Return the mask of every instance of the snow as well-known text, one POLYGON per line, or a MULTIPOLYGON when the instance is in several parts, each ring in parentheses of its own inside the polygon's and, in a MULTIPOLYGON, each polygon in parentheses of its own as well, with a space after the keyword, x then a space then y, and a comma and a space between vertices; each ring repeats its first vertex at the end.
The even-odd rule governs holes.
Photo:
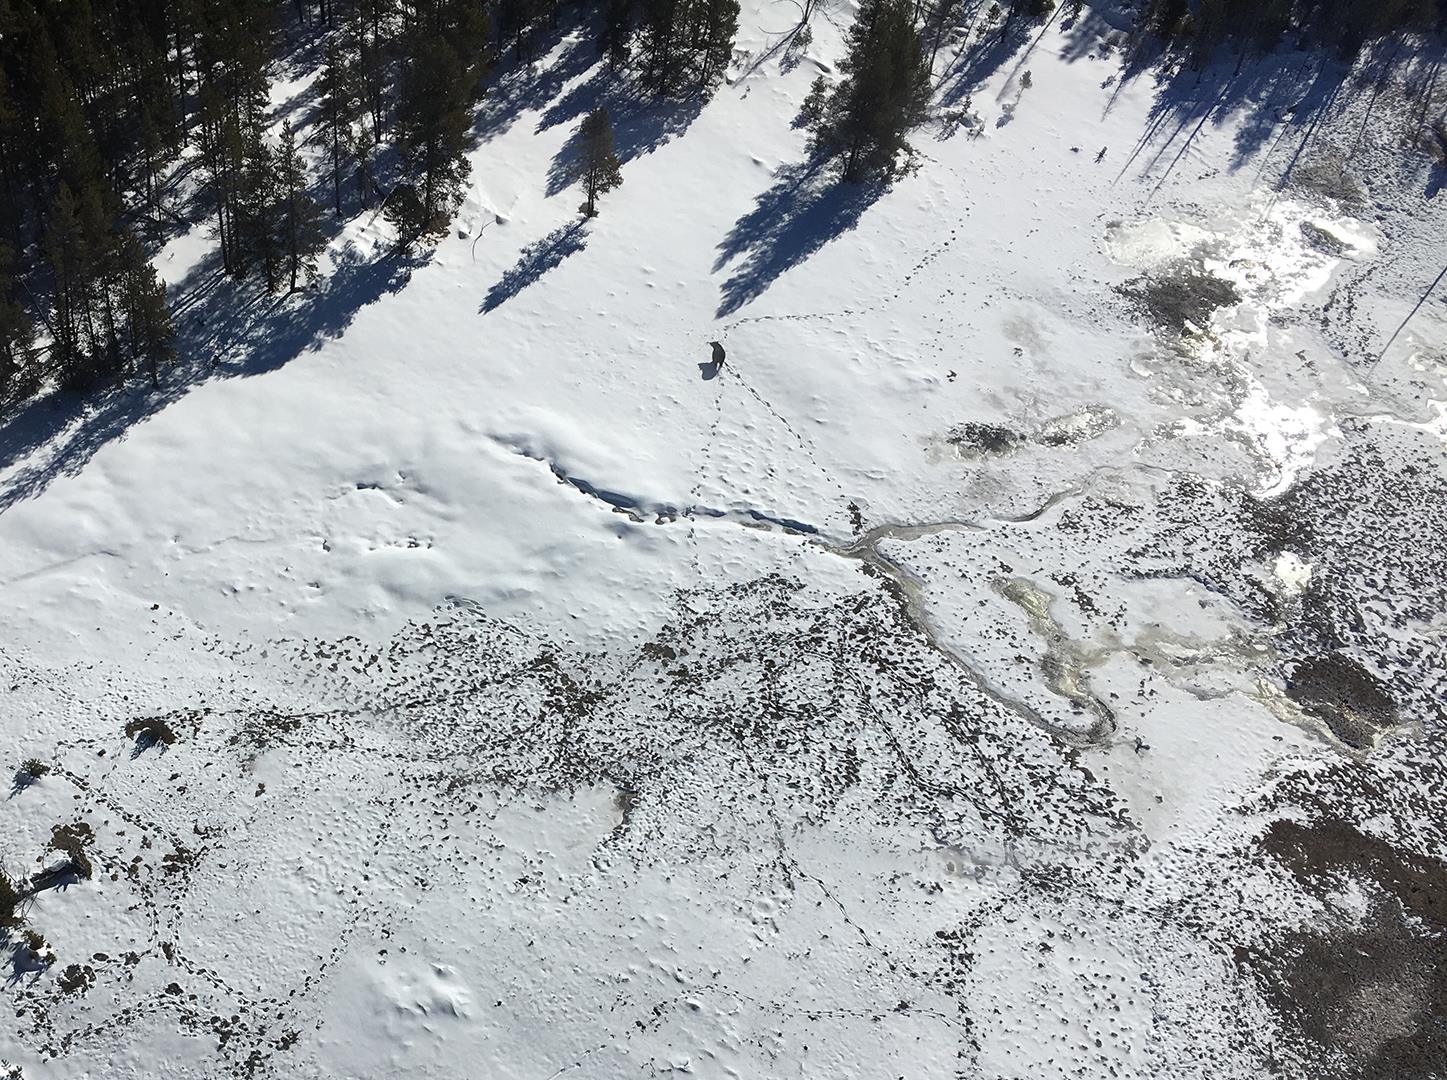
MULTIPOLYGON (((1278 1019, 1230 964, 1228 943, 1266 940, 1301 912, 1278 874, 1247 859, 1266 778, 1324 771, 1342 749, 1279 686, 1284 632, 1211 576, 1245 526, 1221 512, 1196 548, 1172 508, 1180 479, 1269 508, 1295 492, 1357 419, 1447 440, 1443 311, 1427 305, 1373 374, 1329 337, 1321 313, 1348 286, 1379 346, 1411 306, 1352 274, 1439 241, 1440 211, 1419 201, 1382 222, 1277 185, 1287 149, 1236 162, 1247 107, 1172 134, 1151 78, 1123 81, 1088 20, 1068 32, 1055 20, 971 93, 980 133, 919 131, 920 169, 874 199, 804 169, 805 135, 791 123, 814 75, 837 64, 850 7, 826 5, 803 63, 766 55, 794 8, 750 0, 728 81, 696 116, 647 111, 620 122, 624 183, 581 225, 575 187, 549 193, 549 172, 576 119, 558 104, 592 77, 569 34, 534 71, 566 74, 547 99, 492 89, 465 203, 430 260, 366 273, 391 239, 373 213, 349 221, 328 252, 334 288, 187 327, 188 342, 217 341, 209 375, 133 425, 72 425, 0 471, 0 707, 16 761, 35 754, 64 768, 13 796, 4 863, 29 874, 55 823, 89 819, 116 872, 40 893, 29 915, 60 957, 49 972, 16 980, 36 1013, 0 1024, 0 1056, 34 1076, 217 1076, 257 1050, 278 1074, 321 1077, 616 1076, 641 1070, 709 1076, 1254 1076, 1278 1019), (1187 339, 1166 341, 1112 287, 1183 258, 1199 258, 1242 296, 1187 339), (126 719, 194 710, 175 746, 133 753, 126 719), (767 702, 798 698, 823 713, 752 743, 767 702), (1005 453, 977 451, 957 437, 963 423, 999 425, 1020 436, 1005 453), (547 710, 592 686, 606 703, 554 733, 547 710), (53 990, 67 964, 92 963, 97 985, 79 996, 53 990), (1201 905, 1227 858, 1245 900, 1201 905), (575 739, 608 768, 558 772, 575 739), (184 872, 152 869, 180 846, 200 854, 184 872), (804 793, 838 773, 855 777, 829 798, 804 793), (687 640, 692 650, 663 661, 647 645, 687 640), (706 378, 714 339, 728 362, 706 378)), ((1301 603, 1325 574, 1370 574, 1279 545, 1238 559, 1285 602, 1301 603)), ((174 296, 207 313, 204 227, 171 241, 156 261, 174 296)), ((305 83, 281 80, 273 104, 290 111, 305 83)))

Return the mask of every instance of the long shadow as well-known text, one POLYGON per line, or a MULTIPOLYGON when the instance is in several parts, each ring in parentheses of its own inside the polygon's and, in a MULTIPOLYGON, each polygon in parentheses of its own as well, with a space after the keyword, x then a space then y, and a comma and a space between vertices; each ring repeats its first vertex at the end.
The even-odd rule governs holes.
POLYGON ((556 99, 566 85, 600 62, 596 44, 596 34, 585 32, 568 42, 558 59, 549 62, 546 58, 572 34, 581 29, 586 31, 586 23, 568 22, 536 43, 536 55, 543 59, 533 62, 514 62, 498 66, 485 84, 474 127, 483 141, 488 141, 506 132, 523 112, 542 108, 556 99))
POLYGON ((1447 185, 1447 164, 1436 163, 1431 166, 1427 185, 1425 189, 1425 196, 1429 199, 1435 198, 1447 185))
MULTIPOLYGON (((1154 59, 1155 95, 1146 126, 1117 176, 1121 179, 1147 154, 1137 176, 1154 178, 1153 190, 1160 189, 1206 126, 1237 125, 1229 170, 1236 171, 1260 155, 1267 160, 1292 132, 1303 133, 1291 162, 1302 152, 1332 106, 1349 72, 1343 65, 1318 52, 1303 52, 1282 48, 1266 54, 1223 50, 1218 58, 1196 70, 1179 57, 1163 56, 1154 59)), ((1122 71, 1122 83, 1140 75, 1139 60, 1122 71)))
POLYGON ((0 512, 43 492, 55 478, 77 474, 102 447, 209 379, 260 374, 271 370, 341 334, 361 308, 400 288, 418 261, 391 254, 379 260, 366 259, 349 245, 337 254, 335 268, 320 290, 287 296, 267 295, 253 283, 231 281, 221 274, 214 253, 178 285, 175 321, 179 360, 163 373, 159 389, 136 377, 111 390, 86 394, 56 392, 27 402, 0 430, 0 471, 19 465, 0 490, 0 512))
POLYGON ((608 109, 614 132, 615 154, 625 163, 660 146, 684 133, 701 112, 708 99, 706 93, 692 94, 683 99, 659 98, 641 84, 637 78, 609 70, 601 64, 593 75, 556 100, 539 120, 536 130, 542 132, 557 126, 577 121, 598 107, 608 109))
MULTIPOLYGON (((613 126, 615 155, 624 163, 650 152, 684 132, 702 110, 707 98, 699 96, 683 100, 659 99, 637 83, 600 68, 593 76, 560 99, 540 118, 538 132, 574 120, 599 107, 607 108, 613 126)), ((547 176, 546 192, 549 197, 559 194, 577 180, 581 147, 579 130, 575 129, 551 162, 547 176)))
POLYGON ((483 314, 490 312, 517 295, 567 258, 585 248, 587 236, 586 224, 581 218, 557 229, 524 248, 519 259, 488 292, 479 311, 483 314))
MULTIPOLYGON (((379 259, 365 257, 350 244, 332 253, 332 270, 314 287, 288 295, 268 294, 256 279, 238 282, 224 275, 214 246, 168 294, 178 360, 163 371, 157 388, 138 372, 114 385, 80 393, 57 390, 24 402, 0 424, 0 473, 14 468, 0 492, 0 513, 44 491, 55 478, 77 474, 104 445, 185 395, 193 386, 212 379, 259 374, 271 370, 341 334, 361 308, 400 288, 421 259, 393 253, 379 259)), ((182 200, 170 226, 160 230, 164 238, 202 226, 211 213, 210 198, 189 163, 181 163, 168 179, 182 200)), ((275 70, 292 76, 318 61, 326 39, 289 23, 275 70)), ((356 191, 347 192, 342 219, 333 216, 330 176, 323 168, 311 170, 309 193, 323 211, 320 221, 326 240, 334 241, 350 217, 359 212, 356 191)), ((277 116, 308 117, 313 105, 302 93, 277 110, 277 116)), ((389 167, 388 155, 378 154, 379 175, 389 167)), ((297 125, 299 138, 306 139, 305 123, 297 125)))
MULTIPOLYGON (((341 334, 362 307, 401 287, 419 261, 396 253, 371 261, 349 246, 333 254, 334 267, 315 290, 284 296, 269 295, 254 282, 235 282, 223 274, 214 248, 169 294, 179 359, 165 371, 157 389, 138 373, 116 385, 80 393, 54 390, 18 405, 0 425, 0 472, 10 471, 0 492, 0 512, 43 492, 55 478, 77 474, 103 446, 185 395, 193 386, 211 379, 259 374, 271 370, 341 334)), ((562 64, 549 67, 539 78, 535 69, 517 65, 501 72, 491 86, 530 88, 504 91, 504 100, 489 106, 487 94, 473 130, 478 140, 506 121, 509 110, 540 106, 553 98, 565 83, 598 61, 587 36, 566 52, 562 64)), ((162 241, 203 225, 211 213, 210 200, 190 162, 181 162, 166 177, 171 204, 166 221, 152 231, 153 240, 162 241)), ((284 75, 302 71, 319 58, 326 37, 292 27, 274 66, 284 75)), ((336 238, 346 220, 359 211, 356 192, 346 192, 343 220, 332 217, 330 175, 322 168, 313 170, 309 192, 325 212, 321 221, 329 238, 336 238)), ((292 117, 305 144, 316 107, 314 86, 290 99, 277 113, 292 117)), ((540 275, 547 257, 538 252, 531 279, 521 265, 490 294, 498 302, 540 275)), ((559 237, 549 250, 554 263, 582 246, 559 237)), ((385 151, 373 162, 380 180, 396 167, 385 151)), ((569 30, 560 26, 556 40, 544 43, 544 56, 569 30)))
POLYGON ((937 81, 937 101, 940 107, 948 108, 959 104, 974 93, 996 72, 1044 33, 1040 22, 1017 17, 1009 26, 1002 26, 949 60, 937 81))
POLYGON ((713 269, 717 273, 736 260, 742 260, 722 286, 717 318, 727 316, 761 295, 780 275, 800 264, 832 240, 856 226, 863 213, 885 192, 883 184, 847 183, 839 179, 828 163, 815 159, 779 168, 774 184, 758 198, 755 208, 738 220, 719 246, 713 269))
POLYGON ((1062 30, 1070 32, 1059 55, 1068 63, 1087 58, 1100 48, 1101 44, 1116 33, 1118 28, 1104 13, 1093 8, 1083 9, 1081 15, 1072 23, 1062 25, 1062 30))
POLYGON ((550 197, 559 194, 581 178, 581 168, 583 156, 582 124, 580 123, 573 131, 550 163, 546 178, 545 193, 550 197))
POLYGON ((1424 305, 1432 294, 1447 276, 1447 265, 1426 289, 1406 316, 1393 332, 1379 351, 1376 357, 1371 363, 1368 370, 1373 370, 1380 362, 1397 338, 1424 305))

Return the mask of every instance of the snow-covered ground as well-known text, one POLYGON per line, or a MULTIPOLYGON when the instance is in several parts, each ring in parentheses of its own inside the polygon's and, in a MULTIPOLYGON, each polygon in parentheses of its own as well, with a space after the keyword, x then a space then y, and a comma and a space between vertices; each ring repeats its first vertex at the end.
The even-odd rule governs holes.
MULTIPOLYGON (((37 757, 52 771, 14 784, 0 858, 16 880, 44 871, 53 826, 87 823, 93 876, 60 875, 25 912, 54 961, 15 947, 0 1054, 31 1077, 615 1077, 672 1072, 724 1077, 1441 1077, 1444 985, 1441 857, 1447 570, 1447 312, 1430 287, 1446 259, 1443 203, 1409 137, 1422 105, 1410 64, 1378 92, 1314 54, 1291 52, 1170 76, 1124 70, 1102 15, 1027 27, 962 72, 941 53, 940 119, 916 134, 920 168, 884 194, 839 187, 809 164, 796 110, 814 77, 838 61, 851 6, 820 6, 807 56, 782 47, 794 5, 749 0, 728 80, 704 107, 615 107, 624 182, 585 225, 557 164, 601 77, 585 32, 566 32, 534 70, 505 72, 482 103, 471 187, 451 233, 424 264, 402 266, 380 217, 355 217, 329 249, 329 279, 315 298, 243 302, 212 281, 202 227, 160 253, 197 380, 154 411, 136 393, 72 419, 35 409, 0 440, 0 719, 13 765, 37 757), (1153 306, 1191 273, 1231 286, 1233 300, 1173 331, 1153 306), (1352 952, 1367 958, 1326 983, 1310 958, 1352 952), (141 718, 161 718, 173 743, 129 737, 141 718)), ((283 114, 303 87, 281 80, 274 99, 283 114)))

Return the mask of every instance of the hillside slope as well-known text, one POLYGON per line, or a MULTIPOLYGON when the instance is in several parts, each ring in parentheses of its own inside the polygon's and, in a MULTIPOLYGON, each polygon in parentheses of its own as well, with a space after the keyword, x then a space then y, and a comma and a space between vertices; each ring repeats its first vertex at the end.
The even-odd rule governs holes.
MULTIPOLYGON (((451 232, 428 259, 401 260, 380 216, 351 219, 331 246, 317 295, 264 301, 216 282, 204 228, 173 241, 156 261, 177 303, 189 373, 159 409, 126 394, 72 417, 40 404, 10 426, 0 487, 0 711, 15 759, 50 763, 41 779, 17 778, 0 859, 16 878, 45 872, 53 827, 84 821, 93 876, 61 873, 25 912, 55 962, 16 949, 0 1053, 26 1076, 605 1077, 674 1071, 711 1076, 1092 1077, 1441 1076, 1447 971, 1433 951, 1442 931, 1444 604, 1447 599, 1447 346, 1441 182, 1410 143, 1433 101, 1431 58, 1393 66, 1374 85, 1314 53, 1287 51, 1195 72, 1124 69, 1106 14, 1034 24, 959 67, 941 57, 936 120, 914 135, 920 168, 885 192, 841 185, 811 162, 795 116, 813 78, 837 64, 852 7, 821 7, 805 54, 786 46, 795 6, 746 2, 729 79, 703 107, 639 105, 605 80, 581 29, 565 30, 535 68, 500 72, 481 106, 470 190, 451 232), (624 181, 586 224, 566 172, 572 131, 598 99, 614 110, 624 181)), ((274 105, 304 126, 308 87, 279 71, 274 105)))

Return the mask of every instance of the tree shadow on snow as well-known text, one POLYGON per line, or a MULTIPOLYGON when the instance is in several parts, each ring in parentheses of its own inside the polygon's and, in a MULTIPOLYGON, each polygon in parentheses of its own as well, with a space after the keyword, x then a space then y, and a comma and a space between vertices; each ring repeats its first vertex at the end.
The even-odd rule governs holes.
POLYGON ((557 229, 523 249, 518 260, 488 292, 480 309, 481 314, 488 313, 514 297, 568 257, 583 249, 586 244, 587 230, 585 220, 578 219, 557 229))
MULTIPOLYGON (((1252 58, 1238 54, 1196 70, 1180 60, 1155 69, 1156 92, 1147 123, 1119 170, 1118 177, 1136 168, 1136 179, 1153 179, 1158 190, 1188 155, 1197 137, 1208 126, 1217 127, 1235 119, 1235 150, 1228 168, 1235 172, 1264 150, 1268 159, 1295 130, 1303 133, 1286 168, 1287 174, 1334 101, 1348 73, 1342 64, 1314 53, 1281 52, 1252 58)), ((1129 69, 1121 74, 1123 82, 1134 76, 1129 69)))
MULTIPOLYGON (((1159 189, 1190 154, 1197 137, 1207 128, 1234 125, 1234 150, 1227 167, 1234 172, 1257 161, 1258 180, 1272 167, 1277 188, 1287 186, 1295 170, 1330 128, 1333 139, 1345 138, 1348 159, 1372 122, 1385 116, 1389 102, 1429 98, 1441 64, 1442 46, 1419 43, 1407 48, 1403 37, 1388 37, 1365 46, 1356 62, 1347 62, 1323 47, 1297 48, 1284 41, 1266 53, 1247 45, 1219 47, 1209 61, 1196 67, 1184 56, 1165 53, 1160 42, 1149 39, 1122 61, 1111 102, 1134 80, 1148 76, 1154 83, 1153 102, 1144 128, 1118 169, 1117 180, 1131 173, 1159 189), (1333 125, 1359 106, 1361 117, 1355 137, 1333 125)), ((1070 60, 1089 53, 1068 49, 1063 55, 1070 60)))
MULTIPOLYGON (((1107 5, 1086 9, 1074 22, 1062 24, 1058 54, 1065 62, 1106 61, 1102 87, 1113 87, 1104 112, 1110 113, 1123 91, 1144 77, 1153 81, 1153 102, 1145 125, 1131 148, 1110 147, 1118 181, 1129 174, 1160 189, 1191 154, 1198 137, 1208 128, 1231 124, 1235 129, 1233 154, 1227 167, 1234 172, 1256 162, 1259 174, 1273 168, 1272 183, 1283 188, 1329 129, 1334 140, 1345 140, 1348 160, 1367 135, 1369 124, 1408 101, 1422 115, 1409 118, 1419 137, 1430 119, 1427 114, 1442 62, 1443 45, 1393 34, 1365 46, 1356 62, 1346 62, 1323 46, 1298 47, 1285 39, 1265 53, 1248 42, 1222 44, 1200 65, 1152 35, 1127 38, 1133 20, 1107 5), (1354 133, 1341 130, 1341 122, 1350 110, 1359 129, 1354 133)), ((1042 22, 1019 19, 977 35, 974 21, 966 30, 969 44, 937 63, 936 102, 947 115, 1013 61, 1012 79, 1022 70, 1061 9, 1042 22)), ((939 137, 949 138, 960 125, 945 124, 939 137)), ((1034 107, 1028 95, 1020 108, 1034 107)), ((1436 177, 1425 178, 1430 190, 1436 177)))
POLYGON ((596 34, 587 32, 587 27, 576 23, 570 23, 547 33, 546 37, 534 43, 535 60, 527 61, 514 58, 512 62, 495 70, 485 83, 473 126, 484 142, 506 132, 522 113, 542 108, 554 100, 570 82, 581 76, 600 60, 596 44, 596 34), (555 60, 548 59, 556 48, 566 40, 563 50, 555 60), (569 41, 570 36, 581 29, 582 33, 569 41))
POLYGON ((548 169, 545 189, 547 196, 551 197, 559 194, 580 179, 583 151, 582 125, 580 122, 574 129, 555 155, 548 169))
POLYGON ((874 183, 848 183, 838 179, 836 170, 824 161, 815 159, 779 168, 773 185, 758 197, 755 208, 739 219, 721 243, 713 269, 716 273, 741 258, 732 275, 723 283, 717 317, 726 317, 762 294, 779 276, 808 259, 829 242, 855 226, 866 209, 884 193, 885 185, 874 183))
MULTIPOLYGON (((600 66, 593 75, 560 98, 542 115, 537 126, 537 132, 578 121, 600 106, 608 110, 614 133, 614 151, 620 162, 625 163, 654 150, 684 133, 701 112, 708 99, 706 94, 695 94, 683 99, 659 98, 636 80, 600 66)), ((574 135, 556 155, 548 174, 547 195, 557 195, 576 178, 577 141, 574 135)))
POLYGON ((1018 62, 1022 64, 1049 25, 1020 18, 1007 27, 992 31, 945 62, 936 82, 936 102, 942 108, 949 108, 959 104, 975 92, 996 72, 1024 49, 1026 55, 1018 62))
MULTIPOLYGON (((176 361, 162 371, 158 389, 141 373, 82 391, 50 390, 19 404, 0 420, 0 474, 14 469, 0 487, 0 512, 43 492, 54 478, 77 474, 103 446, 184 396, 194 386, 213 379, 264 374, 342 334, 361 308, 400 288, 423 259, 394 253, 367 257, 349 243, 331 253, 332 267, 315 286, 288 295, 266 293, 257 280, 237 281, 225 276, 215 244, 182 281, 168 288, 168 303, 175 331, 176 361)), ((206 226, 213 212, 194 158, 180 162, 165 178, 166 221, 146 225, 153 244, 206 226)), ((349 219, 361 212, 356 192, 347 184, 343 217, 333 216, 331 180, 326 168, 313 168, 309 180, 309 193, 322 211, 320 225, 327 241, 335 241, 349 219)), ((321 61, 321 41, 289 22, 283 53, 276 63, 283 76, 313 69, 321 61)), ((314 85, 277 109, 277 115, 292 118, 303 145, 316 135, 308 129, 316 106, 314 85)), ((383 150, 375 163, 381 176, 389 170, 389 155, 383 150)))
POLYGON ((212 379, 255 375, 274 370, 305 351, 318 349, 329 339, 340 336, 361 308, 401 288, 418 262, 395 254, 369 260, 349 245, 334 255, 334 268, 316 291, 302 291, 289 296, 268 294, 251 283, 234 281, 224 276, 214 252, 171 292, 178 360, 163 372, 158 390, 138 376, 115 388, 79 393, 56 391, 27 401, 0 428, 0 472, 19 466, 4 482, 0 495, 0 512, 43 492, 56 477, 76 475, 103 446, 182 397, 194 386, 212 379))

